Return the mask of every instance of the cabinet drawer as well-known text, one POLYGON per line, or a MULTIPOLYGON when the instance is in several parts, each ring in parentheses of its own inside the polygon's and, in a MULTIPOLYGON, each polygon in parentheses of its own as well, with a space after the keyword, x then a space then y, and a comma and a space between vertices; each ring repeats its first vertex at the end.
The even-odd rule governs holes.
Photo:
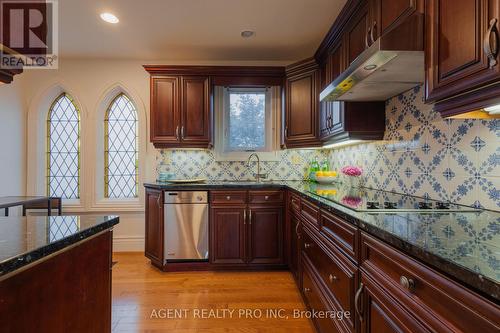
POLYGON ((284 196, 283 191, 249 191, 249 203, 252 204, 266 204, 270 203, 283 204, 284 198, 284 196))
POLYGON ((358 238, 357 227, 344 220, 338 216, 332 214, 324 211, 322 211, 320 220, 321 230, 321 234, 334 244, 341 252, 355 262, 357 262, 357 250, 358 238))
POLYGON ((300 213, 304 220, 313 224, 315 228, 319 228, 319 208, 315 205, 305 200, 301 200, 301 206, 300 204, 301 209, 300 213))
POLYGON ((365 233, 362 233, 361 246, 362 271, 368 274, 406 308, 411 309, 413 314, 434 331, 442 332, 446 331, 477 332, 500 332, 500 310, 499 306, 468 290, 446 277, 365 233))
MULTIPOLYGON (((309 267, 305 266, 302 272, 303 287, 302 291, 305 299, 308 306, 311 310, 322 311, 328 311, 328 307, 325 305, 325 301, 322 296, 322 293, 314 280, 313 275, 310 271, 309 267)), ((337 328, 333 320, 329 318, 316 318, 312 320, 320 333, 336 333, 340 332, 337 328)))
POLYGON ((223 205, 246 204, 247 200, 247 191, 210 191, 210 201, 212 204, 223 205))
POLYGON ((295 213, 298 215, 300 214, 300 207, 301 201, 300 197, 294 194, 290 193, 289 198, 290 209, 295 213))
MULTIPOLYGON (((340 310, 348 311, 353 314, 354 312, 354 297, 357 279, 356 278, 357 268, 353 264, 346 260, 341 260, 338 255, 326 250, 322 248, 319 241, 304 228, 302 246, 303 256, 308 259, 326 287, 331 293, 331 297, 335 306, 340 310)), ((349 330, 354 331, 352 317, 344 320, 349 325, 349 330)))

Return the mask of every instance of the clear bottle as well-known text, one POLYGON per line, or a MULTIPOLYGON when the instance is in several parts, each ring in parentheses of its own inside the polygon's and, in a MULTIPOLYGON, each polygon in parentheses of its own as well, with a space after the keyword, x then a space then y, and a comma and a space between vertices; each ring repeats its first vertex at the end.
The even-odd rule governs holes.
POLYGON ((310 166, 310 170, 311 172, 315 172, 320 171, 320 167, 317 159, 316 157, 311 163, 310 166))
POLYGON ((327 160, 328 159, 324 159, 321 164, 321 171, 329 171, 329 164, 327 160))

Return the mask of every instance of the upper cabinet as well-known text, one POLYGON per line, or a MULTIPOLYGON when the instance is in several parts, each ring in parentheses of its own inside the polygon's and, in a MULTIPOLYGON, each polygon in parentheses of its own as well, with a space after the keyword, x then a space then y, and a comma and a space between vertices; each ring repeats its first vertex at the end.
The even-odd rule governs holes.
POLYGON ((423 1, 419 0, 370 0, 369 7, 370 13, 368 31, 370 45, 371 44, 380 37, 399 25, 408 17, 416 11, 423 12, 423 1))
POLYGON ((344 41, 347 62, 347 66, 351 64, 369 45, 369 34, 368 29, 370 20, 369 15, 368 4, 365 3, 354 15, 350 20, 347 26, 344 34, 345 42, 344 41))
POLYGON ((319 72, 319 68, 314 59, 307 59, 287 67, 284 127, 285 141, 286 148, 291 148, 320 146, 319 133, 318 109, 319 103, 319 85, 320 81, 319 72))
POLYGON ((211 136, 209 78, 205 76, 151 76, 151 142, 157 147, 167 148, 170 147, 192 147, 207 148, 211 143, 211 136))
POLYGON ((438 0, 428 0, 426 4, 426 101, 431 102, 438 102, 435 108, 444 115, 451 115, 480 108, 496 101, 500 92, 499 37, 499 0, 458 0, 454 1, 438 0))

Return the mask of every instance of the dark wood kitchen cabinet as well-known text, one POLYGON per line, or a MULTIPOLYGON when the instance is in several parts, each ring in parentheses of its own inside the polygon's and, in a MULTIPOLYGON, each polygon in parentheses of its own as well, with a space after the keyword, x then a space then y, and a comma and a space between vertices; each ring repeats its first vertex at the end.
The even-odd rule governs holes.
POLYGON ((215 264, 244 264, 246 260, 246 207, 232 207, 228 208, 211 208, 211 222, 210 229, 211 245, 210 252, 211 262, 215 264))
POLYGON ((424 0, 369 0, 369 27, 368 25, 369 45, 375 41, 381 36, 400 25, 407 18, 417 11, 423 13, 424 0))
POLYGON ((292 273, 298 285, 300 285, 300 269, 299 271, 300 263, 300 254, 301 248, 300 250, 301 242, 300 244, 302 230, 301 230, 300 219, 295 216, 295 214, 290 214, 290 232, 291 230, 290 239, 290 251, 289 266, 292 273))
POLYGON ((369 5, 365 2, 349 21, 344 34, 344 44, 346 55, 346 68, 369 46, 369 33, 368 31, 370 22, 369 13, 369 5))
POLYGON ((363 322, 364 332, 377 332, 386 330, 392 332, 498 332, 500 328, 500 306, 462 287, 455 282, 377 239, 363 232, 361 232, 361 283, 356 294, 356 307, 359 319, 363 322))
POLYGON ((435 109, 446 116, 473 110, 499 102, 500 81, 499 46, 499 34, 500 4, 498 0, 458 0, 454 1, 438 0, 428 0, 426 4, 426 27, 425 31, 426 71, 426 102, 438 102, 435 109))
POLYGON ((145 256, 150 259, 153 264, 158 267, 162 267, 164 259, 163 232, 164 232, 163 203, 163 191, 149 188, 147 188, 145 195, 145 256))
POLYGON ((318 116, 319 110, 319 91, 320 77, 319 68, 314 59, 307 59, 287 67, 285 112, 284 131, 285 144, 287 148, 312 147, 321 145, 319 138, 319 120, 318 116))
POLYGON ((211 191, 211 210, 210 233, 211 241, 210 260, 212 264, 227 267, 233 266, 248 267, 267 266, 272 265, 279 266, 284 264, 283 225, 283 192, 279 190, 239 191, 219 191, 211 191))
POLYGON ((151 130, 150 141, 158 148, 191 147, 206 148, 211 145, 211 117, 209 79, 207 76, 151 76, 151 130))
POLYGON ((279 264, 283 262, 283 211, 282 207, 257 207, 249 206, 248 235, 248 258, 247 260, 249 264, 279 264))
POLYGON ((419 332, 432 332, 421 324, 409 312, 410 310, 403 307, 393 300, 391 296, 382 288, 365 275, 362 275, 362 281, 356 295, 356 306, 358 319, 361 324, 361 328, 360 332, 365 333, 381 332, 386 333, 399 333, 404 332, 408 333, 419 332))

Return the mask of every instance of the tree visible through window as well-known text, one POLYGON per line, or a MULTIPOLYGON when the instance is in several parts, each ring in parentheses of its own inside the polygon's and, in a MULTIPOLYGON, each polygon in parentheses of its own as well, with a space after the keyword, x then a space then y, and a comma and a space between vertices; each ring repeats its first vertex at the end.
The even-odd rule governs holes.
POLYGON ((79 112, 72 99, 68 94, 63 93, 54 101, 49 110, 47 122, 47 192, 49 196, 61 197, 67 199, 79 199, 80 143, 80 117, 79 112))
POLYGON ((105 122, 105 198, 132 198, 137 197, 138 177, 137 120, 137 112, 131 100, 125 94, 119 94, 111 103, 106 113, 105 122))
POLYGON ((266 89, 261 89, 260 91, 253 89, 246 90, 229 90, 228 126, 225 130, 226 136, 226 150, 231 151, 256 151, 265 149, 266 145, 266 89))

